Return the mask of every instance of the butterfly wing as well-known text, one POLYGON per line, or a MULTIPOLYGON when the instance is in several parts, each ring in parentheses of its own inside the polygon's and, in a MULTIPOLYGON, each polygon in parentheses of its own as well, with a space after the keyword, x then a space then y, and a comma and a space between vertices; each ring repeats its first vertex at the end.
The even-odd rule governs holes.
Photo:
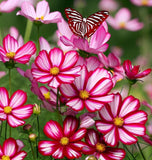
POLYGON ((106 20, 109 15, 109 12, 107 11, 100 11, 98 12, 97 12, 91 15, 87 18, 86 23, 87 30, 85 36, 85 37, 89 38, 90 36, 94 34, 94 33, 102 23, 106 20))
POLYGON ((82 33, 80 29, 81 27, 82 29, 83 18, 79 12, 71 8, 66 8, 65 10, 66 18, 67 16, 69 26, 72 32, 76 35, 80 37, 82 37, 82 33))

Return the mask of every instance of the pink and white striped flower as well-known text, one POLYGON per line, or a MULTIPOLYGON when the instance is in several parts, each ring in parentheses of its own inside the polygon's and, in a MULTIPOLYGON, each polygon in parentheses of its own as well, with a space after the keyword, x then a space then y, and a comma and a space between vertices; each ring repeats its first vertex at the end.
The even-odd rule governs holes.
POLYGON ((22 147, 21 149, 19 145, 18 147, 18 143, 17 140, 16 140, 12 138, 8 138, 10 139, 6 139, 3 144, 3 146, 0 145, 0 159, 3 160, 11 160, 9 159, 14 160, 24 160, 25 156, 26 158, 27 153, 25 151, 21 151, 22 147))
POLYGON ((28 118, 32 115, 33 111, 33 105, 29 104, 27 105, 23 105, 26 103, 27 97, 26 93, 25 92, 21 90, 16 90, 18 91, 14 92, 10 98, 9 97, 8 91, 3 87, 0 87, 0 120, 5 121, 3 120, 7 120, 8 124, 12 127, 14 128, 20 126, 24 125, 25 123, 26 122, 22 120, 28 118))
POLYGON ((64 120, 63 125, 63 129, 61 126, 58 122, 51 120, 49 122, 48 121, 44 127, 44 132, 46 135, 48 137, 52 139, 52 141, 40 141, 38 145, 39 152, 43 155, 46 156, 51 156, 56 159, 61 159, 65 157, 69 158, 67 159, 72 159, 81 157, 81 150, 85 143, 80 140, 83 139, 86 133, 86 129, 84 128, 79 129, 79 122, 75 117, 71 116, 67 116, 64 120))
POLYGON ((77 77, 73 83, 74 84, 64 84, 60 86, 60 90, 63 95, 64 96, 68 99, 66 105, 70 107, 74 110, 77 111, 82 111, 85 106, 89 112, 94 112, 98 110, 100 110, 104 103, 107 103, 112 101, 113 97, 113 95, 107 95, 113 87, 113 83, 111 79, 111 77, 107 70, 106 70, 102 68, 97 68, 96 70, 88 72, 87 68, 84 66, 83 65, 81 72, 81 76, 77 77))
POLYGON ((138 6, 152 6, 152 0, 130 0, 132 3, 138 6))
POLYGON ((125 156, 125 151, 122 149, 118 148, 114 148, 107 146, 107 145, 104 141, 102 135, 97 132, 96 130, 92 129, 88 129, 85 138, 86 145, 83 147, 82 151, 85 155, 86 154, 92 155, 98 159, 105 160, 119 160, 117 159, 122 160, 125 156))
POLYGON ((137 31, 143 28, 144 24, 140 22, 139 22, 137 18, 135 19, 130 20, 131 18, 131 14, 129 9, 127 8, 121 8, 117 13, 114 18, 110 16, 107 18, 107 22, 115 29, 117 30, 121 29, 125 29, 131 31, 137 31))
POLYGON ((43 83, 48 83, 48 86, 55 88, 57 88, 60 84, 65 83, 72 83, 77 75, 78 76, 81 69, 81 66, 76 66, 75 68, 75 65, 77 61, 79 56, 77 52, 75 51, 70 51, 65 54, 64 54, 62 50, 58 48, 55 48, 50 50, 49 55, 45 50, 41 51, 35 60, 35 64, 37 68, 33 68, 32 71, 33 76, 38 82, 43 83))
POLYGON ((146 131, 145 124, 147 120, 147 114, 143 111, 139 110, 140 104, 139 100, 131 96, 126 97, 123 101, 121 96, 118 92, 114 97, 113 101, 101 108, 99 112, 101 119, 96 121, 96 127, 98 131, 104 134, 103 139, 104 137, 105 142, 111 146, 115 146, 118 144, 119 140, 123 143, 129 145, 137 142, 137 136, 144 136, 146 131))
POLYGON ((50 13, 50 10, 48 2, 45 0, 43 0, 38 2, 36 8, 36 12, 33 5, 34 4, 32 4, 28 1, 23 2, 21 6, 21 11, 19 11, 18 10, 17 15, 21 15, 31 20, 32 21, 38 21, 45 24, 54 23, 60 22, 61 20, 61 13, 57 11, 53 12, 50 13))
POLYGON ((2 60, 4 63, 8 61, 13 60, 15 62, 21 63, 24 64, 28 63, 31 57, 36 51, 36 45, 31 41, 28 42, 20 47, 20 45, 16 39, 8 34, 5 38, 4 36, 3 42, 3 46, 4 47, 0 46, 0 56, 2 60))

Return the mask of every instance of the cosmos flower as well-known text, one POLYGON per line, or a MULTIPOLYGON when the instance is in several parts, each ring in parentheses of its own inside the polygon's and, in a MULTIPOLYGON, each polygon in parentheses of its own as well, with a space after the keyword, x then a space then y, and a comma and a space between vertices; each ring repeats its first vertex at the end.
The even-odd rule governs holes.
POLYGON ((53 12, 50 13, 50 10, 48 2, 44 0, 38 2, 36 8, 36 12, 33 5, 28 1, 23 2, 21 6, 21 10, 17 12, 17 15, 21 15, 31 20, 32 21, 38 21, 45 24, 53 23, 57 23, 57 22, 61 21, 61 13, 57 11, 53 12))
POLYGON ((79 122, 75 117, 71 116, 67 116, 64 120, 63 125, 63 129, 61 126, 58 122, 51 120, 49 122, 48 121, 44 127, 44 131, 45 135, 51 139, 53 140, 49 141, 40 141, 38 145, 39 152, 43 155, 46 156, 51 156, 56 159, 61 159, 65 157, 69 158, 67 159, 72 159, 81 157, 81 152, 83 145, 84 147, 84 142, 81 141, 81 139, 83 139, 86 133, 86 129, 84 128, 79 129, 79 122))
POLYGON ((51 87, 56 88, 63 83, 72 83, 77 75, 78 76, 81 69, 81 66, 75 66, 76 63, 78 59, 79 54, 75 51, 70 51, 65 54, 64 54, 62 50, 58 48, 55 48, 50 50, 49 54, 44 50, 40 52, 35 61, 36 68, 32 68, 32 74, 33 76, 38 82, 43 83, 48 83, 48 86, 51 87))
POLYGON ((108 160, 112 159, 113 160, 119 160, 117 159, 122 160, 125 156, 125 151, 122 149, 117 148, 113 148, 107 145, 104 141, 103 136, 96 131, 97 130, 92 129, 88 129, 86 134, 85 139, 86 144, 83 148, 82 151, 85 155, 86 154, 92 155, 98 159, 104 160, 108 160))
POLYGON ((145 135, 146 129, 145 124, 147 120, 147 114, 143 111, 139 110, 140 104, 139 100, 131 96, 126 97, 123 101, 121 96, 118 92, 114 97, 113 101, 101 108, 99 112, 101 119, 96 121, 96 127, 98 131, 104 134, 103 139, 104 137, 105 142, 111 146, 116 146, 118 143, 120 141, 125 144, 129 145, 137 142, 137 136, 141 136, 145 135))
POLYGON ((27 153, 25 151, 21 151, 21 150, 23 146, 22 147, 19 145, 22 145, 21 142, 18 141, 12 138, 9 138, 5 140, 2 147, 0 144, 0 159, 3 160, 11 160, 9 159, 14 160, 24 160, 25 156, 26 158, 27 153))
POLYGON ((114 18, 110 16, 108 17, 107 21, 113 28, 117 30, 121 29, 125 29, 131 31, 136 31, 142 29, 144 24, 139 22, 138 21, 137 17, 136 19, 129 20, 131 19, 131 14, 129 9, 127 8, 122 8, 116 13, 115 18, 114 18))
POLYGON ((33 105, 29 104, 27 105, 23 105, 26 103, 27 97, 26 93, 25 92, 21 90, 16 90, 18 91, 14 92, 10 98, 9 97, 8 91, 3 87, 0 87, 0 120, 5 121, 3 120, 7 120, 8 124, 12 127, 14 128, 20 126, 24 125, 25 123, 26 122, 22 120, 28 118, 32 115, 33 111, 33 105))
POLYGON ((132 3, 138 6, 152 6, 152 0, 130 0, 132 3))

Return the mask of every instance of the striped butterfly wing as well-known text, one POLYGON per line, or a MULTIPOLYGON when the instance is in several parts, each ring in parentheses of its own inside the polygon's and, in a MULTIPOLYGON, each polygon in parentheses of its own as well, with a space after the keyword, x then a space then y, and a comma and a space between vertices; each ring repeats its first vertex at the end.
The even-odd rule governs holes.
POLYGON ((67 16, 69 26, 72 32, 76 35, 80 37, 82 37, 82 33, 80 29, 81 27, 82 29, 83 19, 83 18, 79 12, 71 8, 66 8, 65 10, 66 18, 67 16))
POLYGON ((91 15, 87 18, 86 23, 87 30, 85 36, 86 37, 88 38, 94 34, 94 33, 102 23, 106 20, 109 15, 109 12, 107 11, 101 11, 97 12, 91 15))

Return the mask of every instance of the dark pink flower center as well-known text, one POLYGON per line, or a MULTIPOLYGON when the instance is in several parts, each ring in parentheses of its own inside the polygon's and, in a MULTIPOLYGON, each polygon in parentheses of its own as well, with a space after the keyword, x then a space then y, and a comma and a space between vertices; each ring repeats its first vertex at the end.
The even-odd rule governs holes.
POLYGON ((65 137, 62 137, 60 141, 61 145, 63 145, 63 146, 68 144, 69 142, 69 138, 65 137))
POLYGON ((7 54, 6 52, 6 57, 10 58, 8 59, 13 59, 15 55, 15 52, 8 52, 7 54))
POLYGON ((58 67, 54 67, 50 69, 50 73, 54 76, 58 75, 59 71, 59 68, 58 67))
POLYGON ((102 152, 104 152, 106 150, 106 146, 105 145, 101 143, 97 143, 96 146, 97 151, 102 152))
POLYGON ((8 106, 4 107, 4 113, 6 114, 10 114, 12 110, 12 107, 8 106))
POLYGON ((119 117, 117 117, 113 119, 115 125, 119 127, 121 127, 122 126, 124 122, 123 118, 119 117))
POLYGON ((89 98, 89 92, 85 90, 81 90, 79 93, 79 95, 81 99, 85 99, 89 98))
POLYGON ((10 160, 9 156, 3 155, 2 158, 2 160, 10 160))

